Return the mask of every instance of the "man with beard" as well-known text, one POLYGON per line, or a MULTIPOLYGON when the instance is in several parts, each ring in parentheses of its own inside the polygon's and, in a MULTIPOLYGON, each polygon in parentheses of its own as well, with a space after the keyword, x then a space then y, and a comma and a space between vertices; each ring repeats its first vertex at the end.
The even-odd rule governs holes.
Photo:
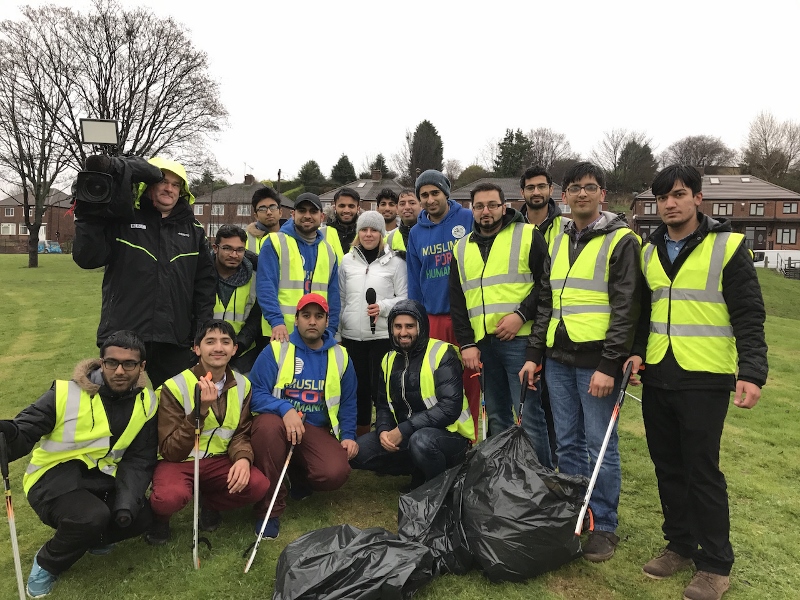
POLYGON ((80 361, 70 381, 57 380, 47 392, 12 420, 0 421, 0 431, 5 434, 11 461, 27 455, 41 439, 41 444, 34 452, 22 483, 30 506, 45 524, 55 529, 54 536, 37 551, 27 585, 28 594, 35 599, 49 594, 59 577, 86 553, 108 554, 117 542, 140 535, 150 524, 152 515, 145 496, 156 462, 157 440, 155 415, 158 402, 154 392, 145 385, 145 345, 132 331, 119 331, 108 335, 100 349, 100 358, 80 361))
MULTIPOLYGON (((341 302, 338 281, 338 262, 334 248, 326 242, 320 229, 324 216, 320 199, 316 194, 307 192, 300 195, 296 200, 292 218, 283 225, 277 234, 270 234, 260 253, 256 280, 258 301, 270 329, 264 335, 271 335, 273 340, 288 341, 289 335, 294 328, 295 307, 303 295, 313 292, 317 293, 327 300, 330 306, 329 327, 333 336, 338 327, 341 302)), ((339 239, 335 234, 331 239, 339 239)))
POLYGON ((406 248, 410 231, 417 222, 418 217, 422 209, 420 202, 417 198, 414 190, 409 188, 404 188, 399 194, 397 207, 400 218, 400 225, 386 236, 385 241, 389 246, 393 250, 400 256, 405 259, 406 257, 406 248))
POLYGON ((537 226, 544 236, 549 248, 555 236, 562 233, 571 220, 563 216, 561 210, 551 197, 553 190, 552 176, 545 168, 533 166, 527 169, 520 178, 521 194, 525 203, 521 210, 523 217, 530 223, 537 226))
POLYGON ((255 361, 257 356, 256 343, 261 333, 262 316, 256 297, 255 270, 250 258, 245 256, 245 244, 248 238, 244 231, 240 227, 233 225, 223 225, 217 232, 213 246, 215 270, 217 274, 216 301, 214 312, 214 319, 224 320, 231 324, 236 334, 238 351, 231 361, 231 367, 243 374, 247 374, 255 361))
POLYGON ((470 444, 475 438, 475 428, 462 385, 462 366, 456 348, 448 343, 429 337, 428 318, 423 304, 412 300, 401 300, 390 311, 388 320, 392 349, 382 360, 383 379, 376 405, 376 430, 357 438, 359 453, 351 462, 351 467, 392 475, 411 475, 410 489, 414 488, 463 461, 470 444))
POLYGON ((390 188, 383 188, 376 197, 377 211, 383 216, 385 223, 385 228, 386 232, 390 232, 396 229, 398 225, 397 221, 398 207, 398 195, 390 188))
POLYGON ((334 196, 334 214, 333 219, 329 220, 322 230, 325 239, 334 250, 339 261, 348 253, 356 233, 356 224, 359 211, 360 196, 357 191, 347 187, 342 187, 334 196))
POLYGON ((278 192, 272 188, 267 186, 255 191, 252 197, 252 202, 253 213, 256 220, 247 226, 247 249, 257 255, 259 254, 268 234, 279 232, 281 225, 281 215, 280 196, 278 192))
MULTIPOLYGON (((492 183, 483 183, 474 187, 471 193, 473 214, 475 219, 472 232, 457 242, 451 266, 449 285, 451 313, 455 333, 465 366, 476 371, 483 370, 485 402, 490 434, 495 435, 512 426, 520 410, 519 400, 522 385, 518 375, 525 362, 526 348, 534 317, 546 320, 550 317, 549 306, 536 315, 544 261, 547 256, 547 246, 541 233, 533 225, 525 224, 520 213, 506 206, 502 188, 492 183)), ((537 388, 526 393, 522 425, 533 444, 541 465, 552 468, 549 438, 537 388)))

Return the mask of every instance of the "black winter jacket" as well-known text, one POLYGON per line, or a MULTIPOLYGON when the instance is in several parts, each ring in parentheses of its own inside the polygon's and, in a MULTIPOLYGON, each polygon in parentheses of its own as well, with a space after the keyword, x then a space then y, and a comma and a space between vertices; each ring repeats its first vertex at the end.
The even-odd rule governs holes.
MULTIPOLYGON (((89 469, 81 460, 67 461, 50 469, 33 485, 28 494, 28 502, 37 511, 47 503, 69 492, 84 489, 99 495, 115 491, 114 513, 120 510, 129 510, 134 520, 146 501, 145 493, 150 484, 157 459, 158 436, 157 431, 157 419, 154 415, 145 425, 126 450, 119 464, 115 477, 102 473, 96 468, 89 469)), ((110 441, 112 447, 128 424, 134 410, 145 410, 142 392, 147 380, 143 372, 134 388, 119 396, 103 385, 99 359, 88 359, 77 364, 72 378, 80 387, 91 394, 99 394, 108 419, 112 437, 110 441)), ((56 424, 55 381, 49 390, 12 420, 3 422, 3 430, 16 429, 16 434, 7 437, 10 460, 16 460, 29 454, 42 437, 52 432, 56 424)))
MULTIPOLYGON (((546 234, 556 217, 562 216, 562 212, 560 208, 551 197, 548 202, 548 214, 546 218, 542 223, 537 225, 542 234, 546 234)), ((525 220, 525 221, 530 223, 528 216, 528 208, 527 204, 523 203, 520 212, 525 220)))
MULTIPOLYGON (((724 268, 722 276, 722 292, 728 309, 735 338, 738 357, 738 379, 756 384, 760 387, 766 383, 768 370, 767 347, 765 339, 764 325, 766 314, 760 286, 752 258, 743 242, 724 268)), ((646 283, 642 287, 642 308, 632 354, 645 358, 646 368, 641 374, 642 383, 663 389, 679 390, 692 389, 722 389, 735 390, 736 377, 732 374, 721 374, 686 371, 679 366, 670 347, 666 355, 659 363, 653 364, 646 361, 646 350, 651 314, 651 291, 646 283)), ((666 225, 662 224, 651 235, 648 242, 655 245, 662 266, 672 281, 692 251, 699 245, 709 232, 719 233, 731 231, 730 222, 718 221, 698 212, 700 224, 680 251, 674 263, 670 263, 666 248, 666 225)))
MULTIPOLYGON (((474 332, 471 325, 465 295, 461 284, 457 259, 454 253, 451 262, 449 280, 450 305, 455 337, 462 350, 476 345, 474 332)), ((514 312, 525 322, 533 319, 536 313, 543 270, 544 260, 548 253, 547 245, 541 231, 537 227, 533 232, 533 239, 529 253, 528 266, 534 278, 534 286, 529 295, 524 298, 509 298, 509 301, 519 301, 519 306, 514 312)), ((489 237, 481 235, 479 225, 475 223, 471 234, 468 234, 467 243, 477 243, 485 265, 497 234, 514 223, 526 223, 520 212, 509 208, 503 218, 502 226, 499 232, 489 237)))
MULTIPOLYGON (((558 322, 553 348, 546 348, 547 331, 550 319, 548 312, 552 310, 552 290, 550 284, 551 259, 547 256, 542 281, 539 305, 525 358, 540 365, 544 351, 548 357, 574 367, 594 369, 614 378, 621 376, 622 365, 629 355, 639 317, 642 280, 640 265, 640 243, 636 236, 630 234, 623 237, 617 244, 610 257, 608 289, 611 317, 605 339, 601 341, 577 343, 570 339, 563 321, 558 322)), ((609 212, 603 212, 600 220, 591 231, 587 232, 578 239, 573 224, 563 232, 569 243, 569 258, 571 266, 591 239, 627 226, 625 218, 609 212)))
POLYGON ((73 249, 73 260, 84 269, 106 267, 102 288, 102 309, 97 335, 98 347, 111 333, 125 329, 134 331, 146 342, 156 342, 189 347, 200 324, 213 317, 216 277, 203 226, 195 220, 190 205, 183 197, 169 215, 164 219, 146 196, 141 197, 141 208, 134 209, 134 222, 92 219, 76 219, 76 236, 73 249))
POLYGON ((462 364, 454 348, 448 349, 434 375, 437 404, 429 409, 423 404, 420 386, 420 370, 428 367, 422 363, 429 338, 428 314, 421 304, 413 300, 402 300, 391 309, 388 319, 388 328, 391 333, 394 320, 398 315, 408 315, 413 317, 419 325, 419 335, 413 347, 407 353, 390 336, 392 348, 398 352, 391 371, 389 384, 394 416, 388 404, 385 381, 383 377, 376 401, 376 430, 378 434, 398 427, 404 439, 408 439, 416 430, 426 427, 444 429, 455 422, 461 413, 463 400, 462 364))

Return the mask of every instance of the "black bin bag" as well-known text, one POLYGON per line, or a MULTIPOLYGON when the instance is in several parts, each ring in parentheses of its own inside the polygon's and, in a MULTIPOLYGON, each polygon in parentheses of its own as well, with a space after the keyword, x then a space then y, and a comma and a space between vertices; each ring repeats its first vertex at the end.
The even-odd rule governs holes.
POLYGON ((433 579, 431 550, 420 544, 399 540, 397 536, 381 528, 359 529, 346 524, 308 532, 285 547, 277 562, 274 600, 317 599, 401 600, 411 598, 414 592, 433 579))
POLYGON ((521 427, 513 427, 480 444, 469 455, 462 493, 461 520, 469 548, 477 564, 491 581, 520 581, 557 568, 581 554, 580 540, 574 533, 577 518, 588 484, 586 477, 557 474, 538 463, 533 445, 521 427))
POLYGON ((407 494, 401 496, 399 500, 398 523, 398 533, 401 539, 417 542, 430 548, 434 558, 434 571, 437 575, 450 573, 461 575, 469 570, 473 562, 472 554, 467 547, 465 534, 461 524, 461 500, 463 484, 467 469, 465 464, 452 468, 407 494))

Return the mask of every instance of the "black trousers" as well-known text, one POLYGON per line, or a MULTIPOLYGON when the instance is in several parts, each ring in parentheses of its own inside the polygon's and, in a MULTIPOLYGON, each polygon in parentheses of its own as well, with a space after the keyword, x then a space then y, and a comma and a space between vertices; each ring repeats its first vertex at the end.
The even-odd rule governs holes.
POLYGON ((649 452, 655 467, 664 520, 662 529, 669 549, 685 557, 693 558, 698 569, 727 576, 735 559, 729 539, 730 522, 727 489, 725 478, 719 467, 720 442, 731 393, 726 390, 667 390, 644 385, 642 408, 649 452))
POLYGON ((147 501, 131 524, 125 528, 118 527, 115 523, 112 511, 114 503, 114 494, 110 493, 99 496, 82 489, 67 493, 49 502, 32 507, 44 523, 56 530, 55 535, 38 551, 37 560, 40 566, 52 574, 57 575, 67 570, 91 548, 110 544, 141 535, 149 528, 153 516, 147 501))
POLYGON ((381 364, 382 359, 391 349, 390 339, 382 339, 363 341, 357 341, 343 338, 341 343, 347 351, 353 364, 358 382, 357 391, 357 426, 370 426, 372 417, 372 410, 380 387, 383 383, 381 364))
POLYGON ((147 364, 146 369, 154 390, 168 379, 197 364, 197 358, 193 351, 187 348, 170 344, 155 342, 145 342, 147 364))

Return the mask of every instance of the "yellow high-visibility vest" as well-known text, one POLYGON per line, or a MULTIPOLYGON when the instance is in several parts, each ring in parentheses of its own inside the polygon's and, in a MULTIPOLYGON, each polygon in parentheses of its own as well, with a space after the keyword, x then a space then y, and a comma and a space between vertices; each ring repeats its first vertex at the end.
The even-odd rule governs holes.
POLYGON ((735 373, 739 361, 728 308, 722 293, 723 270, 744 240, 742 233, 709 233, 691 252, 681 266, 674 280, 670 280, 662 265, 655 246, 650 242, 642 250, 642 269, 651 292, 651 317, 645 362, 655 364, 662 361, 670 344, 679 366, 688 371, 699 371, 724 374, 735 373))
MULTIPOLYGON (((420 373, 420 385, 422 398, 426 408, 430 409, 437 404, 434 373, 439 366, 448 348, 454 347, 446 342, 430 338, 427 345, 420 373)), ((466 396, 462 392, 462 410, 456 421, 445 428, 449 431, 456 432, 470 441, 475 441, 475 427, 466 396)), ((386 354, 382 362, 382 368, 386 385, 386 393, 389 406, 396 420, 390 387, 390 375, 392 371, 393 364, 398 352, 393 350, 386 354)))
MULTIPOLYGON (((214 309, 214 319, 220 320, 224 320, 231 324, 236 334, 240 332, 244 325, 255 303, 256 299, 255 272, 252 277, 245 285, 235 288, 233 293, 229 300, 227 306, 223 304, 218 294, 216 296, 216 303, 214 309)), ((254 341, 247 350, 249 350, 256 346, 254 341)))
POLYGON ((127 426, 111 448, 110 441, 112 435, 106 412, 99 394, 89 394, 73 381, 56 380, 55 385, 56 422, 53 431, 42 438, 40 446, 34 450, 30 463, 23 478, 23 488, 26 495, 35 483, 50 469, 69 460, 81 460, 90 468, 97 468, 107 475, 116 476, 118 464, 129 446, 147 422, 155 415, 158 404, 157 397, 151 389, 145 388, 139 395, 127 426))
MULTIPOLYGON (((512 223, 498 233, 492 245, 485 264, 477 243, 469 243, 474 232, 457 241, 454 251, 457 259, 459 277, 464 294, 470 322, 476 342, 495 333, 498 322, 506 315, 517 310, 520 304, 533 290, 534 279, 528 264, 535 226, 521 223, 512 223)), ((525 336, 530 334, 533 321, 526 321, 516 335, 525 336)))
POLYGON ((406 246, 402 235, 399 230, 399 226, 393 230, 387 233, 387 234, 384 238, 384 243, 388 245, 392 250, 397 251, 406 251, 406 246))

